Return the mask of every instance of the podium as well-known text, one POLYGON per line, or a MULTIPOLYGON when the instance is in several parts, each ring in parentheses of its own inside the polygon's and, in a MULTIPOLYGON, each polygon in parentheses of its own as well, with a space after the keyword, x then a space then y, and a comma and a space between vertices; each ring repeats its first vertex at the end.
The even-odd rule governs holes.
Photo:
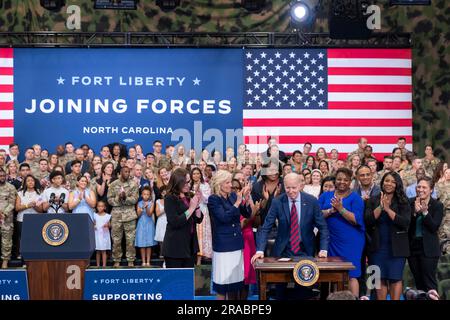
POLYGON ((21 253, 27 267, 27 271, 30 300, 81 300, 83 297, 84 273, 90 262, 90 258, 95 249, 95 239, 93 222, 88 214, 67 214, 25 214, 22 228, 21 253))
POLYGON ((347 289, 349 280, 348 272, 356 267, 350 262, 344 260, 340 257, 317 258, 309 257, 296 258, 289 261, 279 261, 279 259, 274 257, 266 257, 262 259, 256 260, 255 267, 259 281, 259 296, 260 300, 266 300, 268 283, 283 283, 294 282, 293 270, 298 261, 305 259, 310 259, 317 264, 320 274, 317 283, 336 283, 339 291, 347 289))

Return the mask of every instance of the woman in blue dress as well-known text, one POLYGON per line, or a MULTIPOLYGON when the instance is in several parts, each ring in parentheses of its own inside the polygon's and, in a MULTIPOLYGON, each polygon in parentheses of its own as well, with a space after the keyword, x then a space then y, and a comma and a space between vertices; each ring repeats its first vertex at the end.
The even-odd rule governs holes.
POLYGON ((156 245, 158 243, 154 240, 155 234, 155 229, 154 214, 155 208, 154 204, 152 200, 152 191, 150 186, 145 186, 142 190, 142 195, 141 193, 142 200, 138 202, 137 206, 137 210, 138 220, 136 230, 135 246, 140 248, 140 250, 142 261, 142 266, 150 266, 151 252, 151 247, 156 245))
POLYGON ((72 210, 72 213, 86 213, 90 215, 92 221, 94 221, 94 209, 96 205, 97 200, 94 191, 88 188, 89 181, 86 176, 81 176, 77 178, 77 185, 76 189, 70 192, 69 196, 68 205, 70 210, 72 210))
POLYGON ((405 265, 406 257, 410 256, 408 233, 408 229, 411 219, 411 209, 405 194, 402 181, 398 173, 392 172, 388 172, 382 177, 381 184, 382 191, 380 195, 369 199, 365 210, 365 221, 369 240, 368 248, 369 266, 379 266, 381 277, 381 283, 380 288, 376 290, 377 296, 377 300, 386 300, 387 294, 389 290, 391 300, 399 300, 403 291, 402 288, 403 270, 405 265))
POLYGON ((319 203, 324 216, 327 220, 330 237, 328 256, 338 256, 352 263, 356 268, 349 273, 350 280, 349 283, 349 289, 355 296, 359 296, 359 288, 358 279, 361 275, 361 258, 365 242, 364 211, 364 203, 360 196, 350 190, 353 172, 347 168, 339 168, 336 173, 335 191, 326 192, 321 195, 319 199, 319 203))

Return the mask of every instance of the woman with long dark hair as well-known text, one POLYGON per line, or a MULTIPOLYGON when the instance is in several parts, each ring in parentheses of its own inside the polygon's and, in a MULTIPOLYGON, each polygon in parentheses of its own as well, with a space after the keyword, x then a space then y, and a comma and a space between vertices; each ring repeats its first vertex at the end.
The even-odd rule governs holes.
POLYGON ((114 168, 114 164, 110 161, 108 161, 103 163, 101 170, 101 176, 96 178, 96 185, 97 201, 103 201, 106 205, 106 212, 111 213, 111 207, 107 201, 107 197, 109 186, 116 178, 114 168))
POLYGON ((411 212, 413 212, 409 229, 409 236, 411 251, 411 255, 407 260, 414 278, 417 289, 427 292, 430 290, 437 290, 437 285, 436 274, 438 262, 441 254, 438 231, 444 216, 444 207, 441 202, 430 197, 434 187, 431 178, 425 176, 418 180, 416 189, 417 193, 417 197, 410 199, 411 212))
POLYGON ((199 208, 200 198, 200 194, 196 193, 192 198, 189 196, 190 188, 190 176, 187 170, 178 167, 172 174, 169 181, 167 194, 165 198, 165 211, 167 219, 167 224, 162 253, 167 268, 193 268, 195 264, 196 256, 199 251, 198 239, 197 237, 196 224, 202 223, 203 215, 199 208))
POLYGON ((202 257, 210 259, 212 258, 212 235, 210 218, 208 209, 207 205, 209 197, 211 193, 211 189, 209 184, 205 182, 201 170, 198 168, 193 168, 190 173, 191 179, 191 192, 194 194, 198 192, 201 196, 199 205, 200 209, 203 214, 203 221, 199 224, 197 224, 197 232, 200 250, 197 257, 197 265, 201 265, 201 259, 202 257))
MULTIPOLYGON (((17 252, 20 252, 20 243, 22 228, 24 214, 34 214, 43 212, 42 205, 42 200, 40 196, 40 190, 36 188, 37 183, 38 185, 38 180, 31 175, 27 175, 23 181, 22 186, 19 190, 17 194, 15 206, 16 211, 18 212, 17 217, 17 252)), ((20 255, 17 256, 20 258, 20 255)))
POLYGON ((375 265, 379 267, 381 272, 381 288, 376 290, 378 300, 386 300, 388 289, 392 300, 399 300, 402 293, 402 285, 403 271, 406 259, 409 255, 408 230, 411 214, 409 204, 405 194, 402 181, 399 174, 392 172, 388 172, 382 177, 381 184, 381 194, 371 198, 366 202, 365 216, 365 220, 368 237, 370 240, 368 244, 368 249, 369 265, 375 265))

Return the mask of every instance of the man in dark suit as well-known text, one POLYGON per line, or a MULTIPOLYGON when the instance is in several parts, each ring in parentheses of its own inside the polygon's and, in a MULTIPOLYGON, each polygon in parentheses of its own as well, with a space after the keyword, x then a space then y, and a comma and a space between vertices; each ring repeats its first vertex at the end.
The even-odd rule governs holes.
MULTIPOLYGON (((316 226, 320 233, 320 250, 318 256, 323 258, 327 257, 329 238, 329 233, 326 222, 322 215, 317 199, 310 195, 302 192, 305 182, 304 175, 295 173, 289 173, 284 179, 285 193, 274 199, 267 215, 264 223, 257 235, 257 252, 252 258, 252 264, 258 259, 264 257, 264 251, 266 246, 269 233, 276 220, 278 220, 277 235, 274 246, 272 250, 272 255, 278 257, 315 256, 315 235, 313 231, 316 226)), ((277 285, 277 298, 284 298, 285 285, 277 285)), ((300 287, 299 291, 303 291, 301 296, 305 296, 306 289, 300 287)))
MULTIPOLYGON (((77 160, 81 162, 81 174, 84 175, 84 173, 89 172, 91 167, 90 163, 89 161, 84 159, 84 153, 83 149, 79 148, 75 150, 75 155, 76 159, 74 160, 77 160)), ((72 171, 71 166, 72 168, 72 161, 70 161, 66 163, 65 170, 66 174, 70 174, 72 171)))

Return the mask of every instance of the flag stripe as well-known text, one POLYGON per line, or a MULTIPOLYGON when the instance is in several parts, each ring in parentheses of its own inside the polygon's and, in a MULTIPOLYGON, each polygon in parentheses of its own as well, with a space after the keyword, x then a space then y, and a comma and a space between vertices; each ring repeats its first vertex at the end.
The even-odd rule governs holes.
POLYGON ((14 127, 14 123, 13 119, 0 119, 0 128, 14 127))
POLYGON ((13 127, 9 127, 5 128, 4 127, 0 127, 0 137, 12 137, 14 134, 14 129, 13 127))
MULTIPOLYGON (((303 126, 281 127, 271 127, 263 126, 245 127, 244 125, 243 132, 244 136, 293 136, 301 134, 307 134, 311 136, 327 136, 332 135, 336 136, 336 143, 339 143, 341 136, 378 136, 382 134, 389 136, 399 137, 400 136, 412 136, 412 127, 405 126, 401 127, 396 126, 389 128, 389 131, 380 129, 378 126, 366 127, 362 130, 360 127, 340 126, 335 127, 321 126, 303 126)), ((267 147, 267 140, 266 142, 266 149, 267 147)), ((370 145, 370 138, 369 143, 370 145)))
MULTIPOLYGON (((313 150, 314 154, 316 152, 317 148, 322 147, 329 153, 332 149, 337 149, 339 153, 346 154, 352 152, 357 149, 357 144, 347 144, 331 143, 333 144, 319 143, 313 150)), ((279 148, 284 152, 291 153, 302 148, 303 145, 306 141, 293 144, 278 144, 279 148)), ((395 146, 391 144, 371 144, 374 150, 378 150, 377 153, 381 153, 390 154, 395 146)), ((267 144, 248 144, 247 147, 251 153, 260 152, 264 152, 267 148, 267 144)), ((406 148, 410 149, 413 147, 409 144, 407 144, 406 148)))
POLYGON ((345 67, 358 68, 402 68, 411 69, 411 60, 407 59, 350 59, 344 58, 342 59, 328 59, 328 66, 332 68, 341 68, 345 67))
POLYGON ((377 92, 331 92, 328 95, 328 101, 358 101, 363 102, 361 101, 382 102, 386 101, 397 102, 406 102, 411 101, 412 97, 412 92, 406 93, 399 93, 385 92, 383 93, 377 92))
MULTIPOLYGON (((409 127, 413 124, 411 119, 382 119, 384 118, 376 119, 286 119, 278 118, 276 121, 277 126, 288 126, 292 127, 307 126, 320 126, 322 127, 343 126, 364 127, 369 126, 388 127, 399 126, 409 127)), ((250 127, 255 126, 259 127, 264 126, 271 127, 274 123, 274 119, 244 119, 242 124, 246 127, 250 127)))
POLYGON ((13 102, 14 100, 14 94, 11 92, 0 92, 0 102, 13 102))
POLYGON ((13 59, 11 58, 0 58, 0 67, 11 67, 9 68, 13 67, 13 59))
MULTIPOLYGON (((336 142, 336 136, 328 135, 319 136, 303 135, 293 136, 295 135, 284 135, 277 138, 279 144, 294 144, 300 141, 309 142, 313 144, 324 143, 331 144, 336 142)), ((391 136, 372 136, 366 135, 365 137, 369 139, 371 144, 390 144, 395 145, 397 142, 397 137, 391 136)), ((356 145, 361 137, 359 134, 354 136, 339 136, 339 143, 344 144, 351 144, 356 145)), ((245 136, 244 143, 262 142, 261 143, 267 142, 267 136, 245 136)), ((407 141, 412 141, 412 136, 404 136, 407 141)))
POLYGON ((364 85, 366 84, 358 85, 332 84, 330 85, 328 85, 328 92, 345 92, 352 93, 356 92, 367 93, 367 92, 374 93, 395 93, 393 92, 400 93, 412 93, 412 85, 364 85))
POLYGON ((370 110, 410 110, 411 112, 412 106, 412 102, 385 102, 387 101, 381 102, 350 102, 334 101, 330 101, 328 105, 329 109, 340 110, 350 110, 353 114, 353 110, 357 110, 366 109, 365 111, 370 110))
POLYGON ((7 153, 9 151, 9 147, 8 145, 14 142, 14 137, 12 136, 0 136, 0 145, 6 145, 5 151, 6 149, 7 153))
POLYGON ((13 49, 11 48, 0 48, 0 58, 13 58, 13 49))
POLYGON ((337 68, 328 68, 328 75, 363 75, 374 76, 378 75, 393 76, 411 76, 412 74, 411 69, 403 68, 386 68, 382 67, 376 68, 366 68, 358 67, 360 68, 348 67, 341 67, 337 68))
POLYGON ((328 84, 354 84, 358 85, 362 84, 383 85, 411 85, 412 81, 411 76, 364 76, 356 75, 358 76, 346 75, 332 75, 328 77, 328 84))
POLYGON ((12 93, 14 92, 14 88, 13 85, 0 85, 0 92, 3 93, 12 93))
POLYGON ((1 67, 0 70, 0 75, 13 75, 13 68, 11 68, 1 67))
POLYGON ((1 85, 5 84, 8 85, 12 85, 13 83, 13 76, 11 75, 0 75, 0 83, 1 85))
POLYGON ((13 110, 13 102, 0 102, 0 110, 13 110))
POLYGON ((0 119, 11 119, 15 118, 13 116, 14 114, 12 110, 0 110, 0 119))
POLYGON ((411 59, 412 57, 410 49, 356 49, 347 48, 343 49, 328 49, 327 53, 329 58, 380 58, 403 59, 411 59))
MULTIPOLYGON (((380 112, 377 110, 352 110, 351 112, 339 110, 288 110, 284 109, 278 110, 274 109, 270 110, 269 109, 251 110, 248 109, 243 111, 243 115, 244 119, 268 119, 272 120, 281 118, 316 119, 314 118, 325 119, 359 119, 364 118, 368 119, 372 118, 376 119, 380 118, 380 112)), ((390 110, 383 113, 384 119, 412 119, 412 110, 390 110)), ((276 122, 271 124, 276 126, 276 122)))

